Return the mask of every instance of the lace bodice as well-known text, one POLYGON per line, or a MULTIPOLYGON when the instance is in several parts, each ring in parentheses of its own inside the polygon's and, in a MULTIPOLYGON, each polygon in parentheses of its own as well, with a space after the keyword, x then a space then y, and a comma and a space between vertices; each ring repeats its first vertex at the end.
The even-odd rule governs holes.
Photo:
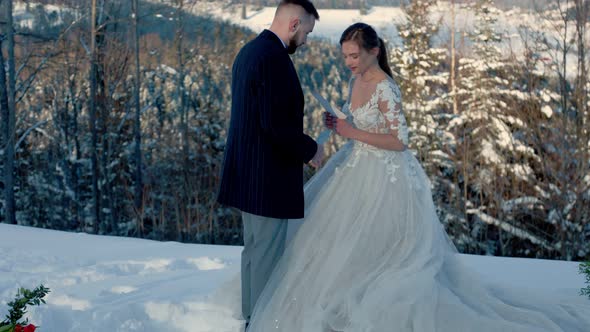
MULTIPOLYGON (((344 113, 349 115, 357 128, 368 132, 384 134, 390 134, 397 138, 407 146, 408 144, 408 131, 406 119, 402 111, 401 94, 400 90, 396 83, 390 78, 386 78, 377 84, 375 91, 367 103, 355 109, 350 109, 350 96, 343 108, 344 113)), ((359 141, 354 141, 354 143, 346 147, 353 149, 352 155, 348 162, 343 166, 348 167, 355 167, 358 163, 360 159, 370 153, 376 156, 383 161, 391 182, 394 183, 397 181, 397 170, 401 167, 401 163, 405 163, 408 165, 411 177, 415 179, 417 163, 411 154, 403 152, 385 150, 359 141)), ((417 185, 419 181, 411 181, 411 185, 417 185)), ((350 83, 351 88, 354 81, 354 77, 350 83)))
MULTIPOLYGON (((408 132, 406 120, 402 112, 401 93, 396 83, 390 78, 386 78, 377 84, 375 91, 367 103, 355 109, 350 109, 350 100, 345 104, 344 111, 352 116, 353 122, 357 128, 365 131, 384 134, 389 133, 395 136, 406 145, 408 145, 408 132)), ((351 80, 351 87, 354 80, 351 80)))

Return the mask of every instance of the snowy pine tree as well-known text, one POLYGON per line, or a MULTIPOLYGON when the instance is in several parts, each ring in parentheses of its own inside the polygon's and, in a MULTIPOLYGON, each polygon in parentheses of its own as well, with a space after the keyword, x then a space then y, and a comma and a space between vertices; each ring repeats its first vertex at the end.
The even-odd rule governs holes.
POLYGON ((391 62, 395 72, 399 73, 398 81, 403 95, 404 111, 410 127, 410 147, 416 154, 432 182, 433 198, 438 209, 440 218, 454 242, 460 247, 464 247, 464 243, 470 241, 468 230, 464 227, 461 213, 457 213, 456 203, 460 194, 456 184, 449 175, 454 173, 455 165, 448 153, 452 147, 447 145, 449 136, 445 131, 443 124, 447 122, 449 98, 446 91, 449 77, 447 66, 447 50, 433 46, 433 38, 439 30, 440 22, 432 21, 431 13, 438 2, 431 0, 421 0, 413 2, 405 8, 406 22, 397 27, 403 43, 401 47, 392 51, 391 62))
POLYGON ((409 123, 411 135, 410 148, 416 151, 418 156, 433 181, 437 178, 439 165, 448 162, 448 157, 442 150, 442 146, 440 130, 440 116, 444 108, 444 89, 448 80, 448 73, 443 68, 447 55, 447 50, 432 47, 432 38, 438 31, 440 22, 432 22, 430 16, 432 7, 436 4, 435 0, 420 0, 413 2, 405 8, 407 22, 397 27, 404 45, 401 49, 395 49, 392 54, 392 63, 395 71, 401 75, 399 82, 402 91, 404 103, 404 111, 409 123))
POLYGON ((461 58, 459 69, 459 87, 458 94, 461 101, 461 112, 449 125, 449 129, 453 130, 458 141, 457 151, 461 156, 459 166, 463 187, 465 213, 473 216, 476 222, 473 226, 472 234, 482 240, 482 249, 489 253, 504 252, 508 249, 505 243, 513 237, 525 239, 540 245, 547 245, 545 241, 530 233, 504 213, 501 205, 506 201, 520 197, 519 183, 535 182, 533 173, 528 161, 537 158, 534 150, 527 146, 523 136, 518 134, 526 125, 521 119, 522 114, 514 106, 523 95, 514 82, 513 71, 508 62, 502 55, 499 45, 503 36, 497 31, 495 26, 499 11, 493 5, 493 0, 479 0, 472 8, 476 16, 475 30, 469 36, 473 43, 473 58, 461 58), (490 233, 486 224, 493 226, 490 233))

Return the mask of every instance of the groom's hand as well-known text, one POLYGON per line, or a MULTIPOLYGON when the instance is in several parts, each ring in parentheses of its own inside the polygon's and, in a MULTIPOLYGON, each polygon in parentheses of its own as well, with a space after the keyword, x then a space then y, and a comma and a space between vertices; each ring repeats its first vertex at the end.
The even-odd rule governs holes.
POLYGON ((324 150, 323 145, 318 145, 318 148, 315 155, 310 162, 310 165, 317 169, 321 167, 321 164, 324 158, 324 150))

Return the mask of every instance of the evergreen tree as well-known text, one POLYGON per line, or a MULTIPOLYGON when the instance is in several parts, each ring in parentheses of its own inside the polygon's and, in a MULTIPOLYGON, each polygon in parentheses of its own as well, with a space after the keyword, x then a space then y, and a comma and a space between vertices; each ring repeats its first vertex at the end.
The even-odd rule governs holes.
POLYGON ((431 179, 436 179, 439 175, 438 170, 439 166, 448 161, 448 157, 442 150, 442 142, 440 138, 440 119, 445 107, 444 90, 448 79, 448 75, 443 66, 446 60, 447 54, 446 49, 434 48, 432 44, 432 38, 438 31, 441 22, 432 22, 430 18, 431 9, 437 2, 432 0, 419 0, 413 2, 405 8, 407 23, 397 26, 404 45, 401 49, 395 49, 392 54, 392 63, 396 72, 400 74, 399 82, 403 97, 404 112, 409 122, 411 136, 410 145, 411 149, 415 150, 431 179))
POLYGON ((404 7, 406 22, 398 26, 403 45, 392 52, 391 62, 395 72, 399 73, 398 81, 403 95, 403 105, 410 129, 410 147, 416 154, 432 182, 433 198, 438 209, 439 217, 458 247, 463 248, 470 239, 468 230, 464 225, 461 213, 457 213, 456 202, 460 196, 456 183, 448 176, 454 173, 454 163, 449 153, 452 148, 448 141, 449 136, 445 131, 445 124, 449 116, 448 112, 449 96, 447 89, 449 74, 446 64, 447 60, 447 50, 433 46, 433 37, 439 32, 440 22, 432 22, 431 14, 437 2, 432 0, 418 0, 404 7))
POLYGON ((460 175, 463 186, 464 212, 473 217, 476 222, 472 233, 482 240, 483 250, 492 254, 498 252, 503 253, 506 248, 503 243, 514 236, 537 243, 546 243, 527 231, 520 225, 506 216, 502 208, 503 202, 520 196, 517 183, 535 182, 533 173, 528 160, 536 158, 535 151, 528 146, 523 136, 519 134, 525 126, 518 108, 514 107, 523 95, 515 83, 514 71, 503 56, 499 47, 502 37, 495 27, 499 11, 493 5, 492 0, 479 0, 472 8, 476 16, 476 27, 469 37, 473 43, 473 58, 464 58, 460 60, 458 94, 461 101, 461 110, 459 115, 448 126, 456 136, 460 175), (492 226, 492 233, 487 230, 486 224, 492 226))

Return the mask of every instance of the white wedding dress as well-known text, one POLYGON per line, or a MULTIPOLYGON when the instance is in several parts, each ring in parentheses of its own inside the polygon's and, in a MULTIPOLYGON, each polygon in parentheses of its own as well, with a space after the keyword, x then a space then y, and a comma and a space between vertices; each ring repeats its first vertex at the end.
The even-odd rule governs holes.
MULTIPOLYGON (((447 236, 435 213, 428 179, 418 162, 410 151, 399 152, 383 150, 361 143, 351 141, 332 157, 328 162, 305 186, 306 218, 291 241, 256 305, 248 332, 320 332, 337 331, 360 332, 409 331, 423 332, 436 331, 460 332, 465 331, 489 332, 528 331, 590 331, 590 301, 580 296, 558 297, 553 294, 533 294, 521 290, 492 287, 459 262, 456 249, 447 236)), ((375 133, 392 133, 407 145, 408 133, 405 119, 401 109, 400 90, 393 80, 387 79, 378 84, 375 92, 368 103, 351 112, 347 103, 342 111, 351 115, 357 128, 375 133)))

